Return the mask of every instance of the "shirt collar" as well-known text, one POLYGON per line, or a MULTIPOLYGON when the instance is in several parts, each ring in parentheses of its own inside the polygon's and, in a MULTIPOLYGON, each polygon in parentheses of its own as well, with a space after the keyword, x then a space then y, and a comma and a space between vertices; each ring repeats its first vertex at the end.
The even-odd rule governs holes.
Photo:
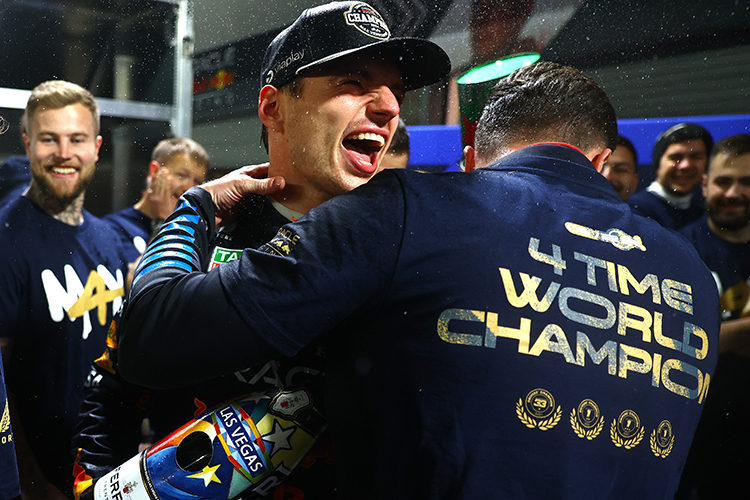
POLYGON ((280 203, 269 197, 272 205, 280 214, 290 221, 295 222, 305 214, 293 210, 286 207, 280 203))
POLYGON ((693 193, 689 193, 685 195, 676 195, 673 193, 668 193, 661 184, 656 181, 654 181, 645 189, 660 198, 664 199, 667 203, 679 209, 684 210, 689 209, 693 197, 693 193))

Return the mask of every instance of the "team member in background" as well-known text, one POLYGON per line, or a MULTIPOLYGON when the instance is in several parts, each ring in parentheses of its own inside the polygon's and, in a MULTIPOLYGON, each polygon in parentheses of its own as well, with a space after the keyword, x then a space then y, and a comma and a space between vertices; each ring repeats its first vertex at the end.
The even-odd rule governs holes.
POLYGON ((0 208, 12 200, 22 195, 31 180, 31 175, 27 156, 11 156, 4 161, 0 166, 0 208))
POLYGON ((121 304, 124 292, 124 272, 127 264, 120 238, 112 227, 87 212, 83 207, 85 192, 94 174, 102 139, 99 135, 99 108, 91 93, 77 85, 62 81, 47 81, 33 89, 22 119, 23 137, 32 175, 29 190, 0 210, 0 335, 22 491, 25 500, 72 498, 71 473, 73 462, 70 445, 91 360, 101 352, 109 323, 121 304))
MULTIPOLYGON (((238 259, 243 248, 255 248, 272 238, 280 226, 297 219, 321 202, 359 186, 374 176, 397 127, 400 105, 405 92, 447 78, 451 62, 439 46, 424 40, 382 38, 388 28, 373 8, 359 2, 338 2, 306 10, 290 28, 280 34, 268 47, 261 74, 263 80, 257 112, 264 126, 263 141, 269 153, 268 174, 286 178, 286 188, 267 197, 261 196, 246 199, 238 217, 218 234, 216 245, 202 266, 204 270, 238 259), (305 47, 305 55, 288 66, 282 63, 300 47, 305 47), (334 40, 328 35, 332 32, 338 33, 334 40)), ((156 440, 168 434, 202 411, 229 398, 271 387, 287 387, 300 384, 320 373, 323 362, 317 345, 294 357, 269 360, 254 366, 248 363, 220 380, 211 380, 179 390, 154 391, 123 383, 117 373, 117 350, 114 336, 107 353, 94 364, 74 444, 80 451, 76 473, 76 494, 90 490, 91 482, 137 453, 140 420, 147 414, 156 440)), ((333 485, 330 468, 331 450, 325 439, 307 457, 313 468, 299 467, 277 493, 310 499, 331 497, 333 485)), ((176 356, 182 348, 178 341, 173 348, 176 356)))
POLYGON ((120 326, 120 370, 125 379, 159 388, 190 384, 284 355, 292 356, 314 341, 327 347, 326 406, 336 458, 337 495, 342 498, 672 498, 715 363, 718 334, 718 299, 712 277, 687 240, 631 213, 599 172, 616 142, 616 113, 601 88, 579 71, 543 61, 517 71, 496 85, 478 125, 475 150, 466 150, 466 172, 437 175, 401 170, 388 170, 350 193, 336 197, 280 230, 274 239, 259 250, 246 249, 239 259, 204 274, 199 263, 208 257, 208 243, 243 194, 281 181, 275 178, 259 181, 239 172, 188 191, 143 257, 120 326), (176 335, 181 339, 180 352, 163 359, 176 335))
POLYGON ((657 178, 644 190, 636 193, 627 200, 634 213, 654 219, 663 226, 672 229, 678 229, 702 217, 704 210, 702 197, 696 191, 706 170, 708 155, 713 144, 713 138, 707 130, 697 124, 681 123, 666 130, 658 137, 652 153, 652 159, 657 178))
POLYGON ((103 219, 117 227, 129 243, 128 256, 133 262, 142 254, 150 238, 163 220, 172 212, 179 197, 189 188, 204 182, 210 163, 209 155, 201 145, 191 139, 175 137, 161 140, 153 150, 145 189, 140 200, 134 205, 118 212, 104 216, 103 219))
POLYGON ((742 498, 748 494, 744 474, 750 464, 746 452, 750 443, 750 431, 747 426, 747 417, 750 413, 750 364, 747 358, 750 354, 748 347, 750 336, 750 187, 750 134, 741 134, 724 138, 716 143, 711 152, 708 171, 703 180, 703 191, 706 202, 706 215, 681 231, 695 246, 699 254, 713 274, 718 286, 723 313, 720 355, 709 395, 682 478, 680 498, 699 500, 717 498, 742 498))
POLYGON ((410 152, 410 140, 409 133, 403 120, 399 118, 399 123, 390 145, 386 153, 381 160, 381 168, 386 169, 396 168, 404 169, 408 167, 410 152))
POLYGON ((617 135, 617 147, 612 153, 602 169, 602 174, 608 180, 622 200, 625 201, 635 192, 638 184, 637 161, 637 154, 632 142, 623 136, 617 135))

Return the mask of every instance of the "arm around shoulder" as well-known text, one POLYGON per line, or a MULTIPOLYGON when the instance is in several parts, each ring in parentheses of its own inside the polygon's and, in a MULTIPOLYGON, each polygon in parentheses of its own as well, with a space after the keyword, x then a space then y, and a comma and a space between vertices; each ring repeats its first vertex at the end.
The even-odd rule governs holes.
POLYGON ((208 273, 202 272, 208 258, 209 244, 214 232, 214 208, 210 193, 199 188, 191 188, 181 199, 176 210, 165 222, 145 253, 136 271, 130 295, 123 307, 122 319, 119 328, 119 369, 123 378, 132 383, 155 389, 162 389, 189 385, 246 367, 253 359, 238 359, 234 364, 227 362, 225 354, 241 348, 258 353, 270 351, 269 347, 257 340, 248 326, 238 315, 224 291, 216 271, 208 273))

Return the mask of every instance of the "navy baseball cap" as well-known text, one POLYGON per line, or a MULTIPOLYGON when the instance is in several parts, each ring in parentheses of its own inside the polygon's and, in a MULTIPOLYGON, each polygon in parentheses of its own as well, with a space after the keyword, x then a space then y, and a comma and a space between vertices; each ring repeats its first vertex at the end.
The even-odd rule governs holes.
POLYGON ((270 85, 279 88, 304 71, 353 54, 363 54, 381 56, 393 61, 400 70, 406 90, 411 90, 438 82, 449 74, 451 67, 449 56, 438 45, 427 40, 406 37, 392 38, 390 31, 382 16, 371 6, 357 0, 331 3, 304 10, 296 21, 277 36, 266 49, 261 72, 261 86, 270 85))

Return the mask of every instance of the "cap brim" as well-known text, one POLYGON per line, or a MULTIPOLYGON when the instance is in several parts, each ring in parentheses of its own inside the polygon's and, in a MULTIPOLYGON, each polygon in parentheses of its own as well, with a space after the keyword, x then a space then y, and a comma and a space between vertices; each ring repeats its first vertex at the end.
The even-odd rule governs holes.
POLYGON ((405 90, 412 90, 436 83, 447 77, 451 70, 450 58, 440 46, 428 40, 412 38, 393 38, 381 41, 336 53, 303 66, 296 71, 298 75, 302 72, 342 58, 354 55, 377 55, 393 61, 401 72, 405 90))

